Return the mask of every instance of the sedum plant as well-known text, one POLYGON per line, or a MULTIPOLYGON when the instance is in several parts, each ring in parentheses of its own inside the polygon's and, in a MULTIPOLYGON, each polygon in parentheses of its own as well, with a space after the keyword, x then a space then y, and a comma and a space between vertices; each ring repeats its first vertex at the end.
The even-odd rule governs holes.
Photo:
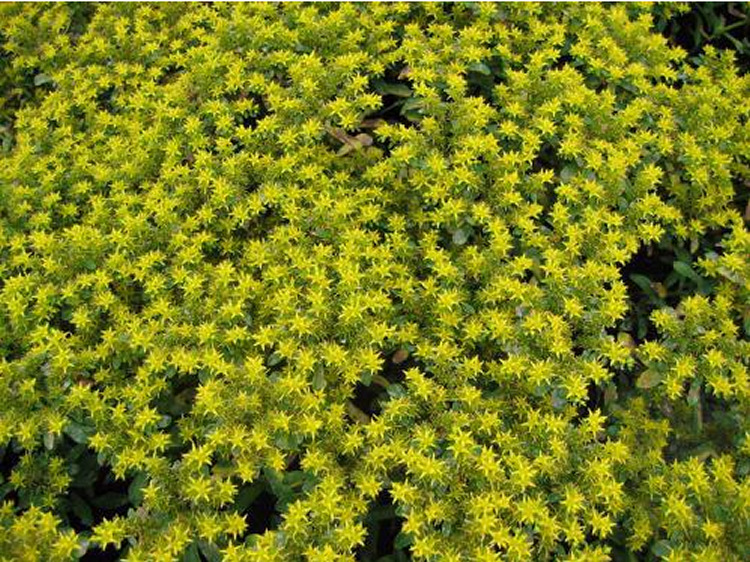
POLYGON ((750 180, 750 77, 737 73, 732 53, 708 48, 697 64, 655 32, 649 4, 140 4, 7 4, 0 7, 1 99, 15 100, 0 115, 9 135, 0 158, 0 334, 1 560, 69 560, 99 554, 126 560, 339 561, 374 558, 378 521, 390 518, 399 528, 389 560, 460 561, 605 560, 738 561, 750 559, 750 235, 742 207, 750 180), (646 254, 671 256, 671 282, 679 293, 631 268, 646 254), (257 498, 271 496, 277 518, 263 529, 257 498), (634 305, 645 294, 655 296, 645 308, 634 305))

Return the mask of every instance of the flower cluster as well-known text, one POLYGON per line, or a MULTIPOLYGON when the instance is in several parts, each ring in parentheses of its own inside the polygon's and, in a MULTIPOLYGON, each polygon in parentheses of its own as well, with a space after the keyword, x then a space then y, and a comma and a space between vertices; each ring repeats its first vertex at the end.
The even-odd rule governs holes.
POLYGON ((366 546, 375 508, 391 501, 403 528, 397 540, 417 561, 603 561, 641 551, 676 562, 750 559, 750 232, 735 201, 750 179, 750 76, 738 74, 729 53, 708 49, 697 66, 652 29, 651 5, 547 4, 199 4, 7 5, 0 7, 0 40, 9 57, 0 82, 34 89, 12 116, 13 144, 0 155, 0 443, 5 482, 0 481, 0 560, 69 560, 95 548, 116 551, 129 562, 211 559, 232 561, 355 560, 366 546), (707 289, 653 311, 646 339, 627 331, 632 292, 622 271, 640 251, 666 239, 695 262, 688 269, 707 289), (78 491, 90 463, 129 491, 104 519, 88 514, 78 491), (280 520, 259 532, 251 505, 260 492, 274 495, 280 520), (708 252, 699 242, 710 235, 720 242, 708 252))

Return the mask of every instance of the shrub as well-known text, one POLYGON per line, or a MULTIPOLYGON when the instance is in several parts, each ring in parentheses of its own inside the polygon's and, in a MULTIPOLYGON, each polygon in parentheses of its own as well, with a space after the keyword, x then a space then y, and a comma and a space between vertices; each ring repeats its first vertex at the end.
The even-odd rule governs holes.
POLYGON ((3 448, 0 556, 7 560, 65 560, 99 552, 131 560, 346 560, 375 558, 395 539, 389 560, 747 560, 750 556, 750 346, 750 234, 742 214, 750 178, 750 78, 736 71, 732 53, 707 47, 696 65, 652 29, 651 4, 201 4, 3 5, 0 22, 5 61, 0 69, 7 146, 0 160, 0 444, 3 448))

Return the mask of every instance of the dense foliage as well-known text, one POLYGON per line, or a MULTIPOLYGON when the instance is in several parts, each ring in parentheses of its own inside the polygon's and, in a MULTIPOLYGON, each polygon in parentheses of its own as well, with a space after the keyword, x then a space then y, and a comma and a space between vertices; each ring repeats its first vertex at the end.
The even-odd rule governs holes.
POLYGON ((127 560, 330 561, 363 559, 452 561, 599 560, 741 561, 750 559, 750 241, 745 211, 750 175, 750 77, 738 72, 732 51, 709 48, 696 60, 654 30, 654 5, 543 4, 200 4, 0 5, 0 434, 0 560, 54 560, 106 555, 127 560))

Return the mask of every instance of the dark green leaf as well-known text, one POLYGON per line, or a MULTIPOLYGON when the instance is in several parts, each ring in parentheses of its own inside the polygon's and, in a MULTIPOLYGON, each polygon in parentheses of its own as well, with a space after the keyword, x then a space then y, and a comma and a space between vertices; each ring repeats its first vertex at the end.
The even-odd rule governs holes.
POLYGON ((114 510, 126 505, 129 503, 129 499, 127 495, 113 492, 108 492, 97 496, 90 502, 95 506, 101 509, 108 510, 114 510))
POLYGON ((198 547, 196 543, 192 543, 184 552, 183 557, 183 562, 202 562, 199 552, 198 547))
POLYGON ((80 520, 83 525, 88 527, 93 524, 93 515, 90 507, 81 496, 74 492, 71 492, 69 496, 70 498, 70 506, 72 511, 80 520))
POLYGON ((394 541, 394 547, 397 549, 403 549, 413 544, 413 538, 408 534, 402 531, 396 537, 394 541))
POLYGON ((250 506, 264 490, 265 486, 263 482, 254 482, 248 486, 242 488, 237 495, 234 504, 235 509, 240 513, 246 512, 250 506))
POLYGON ((135 506, 139 505, 143 498, 143 488, 145 484, 148 476, 144 473, 138 473, 128 487, 128 497, 131 504, 135 506))
POLYGON ((395 509, 392 505, 382 505, 372 508, 366 517, 366 521, 381 521, 391 519, 395 519, 396 516, 395 509))
POLYGON ((635 284, 645 292, 654 294, 650 279, 644 275, 638 274, 631 274, 629 277, 635 284))
POLYGON ((641 274, 631 274, 629 277, 633 283, 635 283, 644 293, 652 304, 659 306, 663 306, 664 302, 663 300, 656 290, 654 285, 650 279, 646 276, 641 274))
POLYGON ((673 266, 674 270, 680 275, 685 278, 693 281, 699 285, 703 283, 703 279, 694 271, 690 265, 684 262, 680 261, 674 261, 673 266))

